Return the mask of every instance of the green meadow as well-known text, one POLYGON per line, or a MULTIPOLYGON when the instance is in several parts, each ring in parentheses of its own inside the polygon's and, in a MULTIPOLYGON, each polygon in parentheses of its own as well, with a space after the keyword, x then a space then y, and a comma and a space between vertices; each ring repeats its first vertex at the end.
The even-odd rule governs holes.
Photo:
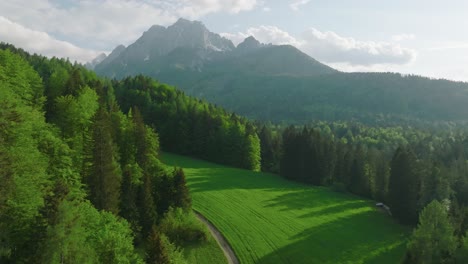
MULTIPOLYGON (((163 152, 162 159, 167 165, 183 167, 193 200, 193 208, 201 213, 217 227, 230 243, 241 263, 398 263, 404 255, 409 229, 398 224, 390 217, 375 208, 374 201, 366 200, 350 194, 335 192, 327 188, 310 186, 288 181, 276 175, 237 169, 163 152)), ((211 257, 210 262, 216 263, 211 257)))

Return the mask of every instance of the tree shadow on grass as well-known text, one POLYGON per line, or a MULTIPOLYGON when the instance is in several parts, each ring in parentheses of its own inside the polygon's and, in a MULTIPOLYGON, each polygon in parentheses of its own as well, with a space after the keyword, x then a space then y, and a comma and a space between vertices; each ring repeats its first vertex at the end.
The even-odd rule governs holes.
POLYGON ((222 165, 195 158, 178 155, 165 152, 162 152, 160 155, 161 160, 167 165, 172 166, 180 167, 189 169, 210 168, 229 168, 222 165))
POLYGON ((318 200, 321 205, 323 205, 324 195, 327 196, 327 200, 331 203, 345 199, 355 199, 360 197, 347 193, 332 192, 329 188, 309 185, 302 183, 292 181, 275 174, 252 171, 224 166, 208 162, 167 153, 163 153, 162 158, 167 165, 174 166, 179 166, 184 168, 188 184, 192 192, 200 192, 231 189, 259 189, 276 191, 285 193, 271 201, 271 206, 282 204, 298 205, 298 207, 304 204, 304 200, 309 201, 309 204, 314 205, 314 201, 318 200))
POLYGON ((256 263, 264 264, 269 263, 334 263, 399 263, 404 254, 406 241, 407 232, 403 229, 393 224, 387 226, 380 221, 375 221, 375 212, 369 211, 350 215, 347 217, 336 218, 332 221, 309 228, 290 238, 291 243, 267 255, 256 261, 256 263))
MULTIPOLYGON (((274 175, 251 172, 250 171, 248 177, 241 174, 237 176, 231 175, 226 175, 226 169, 203 168, 203 169, 190 170, 190 176, 188 179, 188 185, 192 193, 205 192, 232 189, 255 190, 261 190, 265 192, 275 192, 272 199, 264 201, 259 196, 259 201, 266 207, 274 207, 279 211, 310 209, 303 217, 321 212, 321 214, 333 213, 351 209, 357 209, 364 206, 373 207, 373 202, 369 200, 365 200, 353 194, 333 192, 329 188, 316 186, 308 186, 299 183, 291 182, 274 175)), ((272 197, 272 195, 267 195, 264 197, 272 197)))
POLYGON ((289 181, 277 175, 269 173, 257 172, 237 168, 227 167, 209 162, 162 152, 161 157, 165 164, 172 166, 182 167, 184 169, 189 187, 195 191, 205 191, 229 189, 265 189, 272 188, 276 189, 287 188, 305 188, 304 184, 297 183, 289 181))
POLYGON ((305 187, 298 184, 293 185, 289 182, 277 175, 249 171, 229 168, 230 169, 222 168, 203 168, 195 169, 186 169, 187 181, 189 186, 192 191, 197 192, 230 189, 268 189, 272 188, 277 189, 281 189, 283 185, 284 187, 297 189, 298 185, 303 188, 305 187))
POLYGON ((326 210, 337 211, 354 208, 357 208, 368 205, 372 205, 372 202, 351 194, 345 193, 339 193, 331 191, 330 188, 314 186, 316 187, 300 188, 292 188, 278 195, 274 198, 267 201, 265 207, 281 207, 280 211, 295 210, 310 208, 315 208, 316 210, 312 212, 326 210))

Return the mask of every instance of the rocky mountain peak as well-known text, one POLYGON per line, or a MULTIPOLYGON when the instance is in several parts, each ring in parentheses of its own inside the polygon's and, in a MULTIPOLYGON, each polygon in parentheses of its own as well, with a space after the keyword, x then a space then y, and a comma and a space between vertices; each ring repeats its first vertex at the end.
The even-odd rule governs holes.
POLYGON ((93 66, 93 68, 97 68, 102 67, 111 63, 119 57, 126 49, 127 48, 123 45, 118 45, 109 55, 103 58, 103 60, 93 66))
POLYGON ((172 26, 177 27, 185 27, 196 26, 200 26, 206 29, 204 25, 201 21, 191 21, 183 18, 179 18, 172 26))
POLYGON ((107 58, 107 55, 105 53, 101 53, 91 61, 86 63, 85 66, 87 68, 93 70, 95 67, 97 65, 107 58))
POLYGON ((230 51, 235 49, 235 48, 231 41, 209 31, 201 21, 191 21, 186 19, 180 18, 177 22, 167 27, 156 25, 153 26, 148 30, 133 44, 128 49, 135 49, 134 53, 140 55, 136 57, 151 58, 165 55, 178 48, 184 48, 199 49, 209 51, 230 51))
POLYGON ((221 51, 229 51, 234 49, 234 46, 230 40, 224 38, 217 34, 210 32, 201 21, 191 21, 181 18, 176 23, 172 25, 167 28, 167 35, 172 42, 177 47, 181 47, 200 48, 208 50, 221 51))
POLYGON ((237 49, 240 50, 251 50, 259 48, 266 46, 265 45, 261 43, 256 39, 252 36, 249 36, 241 43, 237 46, 237 49))

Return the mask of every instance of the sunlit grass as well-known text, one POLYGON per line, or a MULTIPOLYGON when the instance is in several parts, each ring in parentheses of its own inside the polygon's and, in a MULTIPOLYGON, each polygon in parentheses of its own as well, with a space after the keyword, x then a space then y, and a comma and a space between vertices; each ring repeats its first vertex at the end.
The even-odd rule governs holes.
POLYGON ((183 167, 185 172, 192 196, 194 208, 215 224, 228 240, 242 263, 398 263, 404 253, 406 240, 409 230, 395 223, 391 218, 374 208, 374 202, 362 199, 353 195, 334 192, 326 188, 309 186, 284 180, 278 176, 264 173, 259 173, 227 167, 175 155, 164 153, 162 157, 166 164, 183 167))

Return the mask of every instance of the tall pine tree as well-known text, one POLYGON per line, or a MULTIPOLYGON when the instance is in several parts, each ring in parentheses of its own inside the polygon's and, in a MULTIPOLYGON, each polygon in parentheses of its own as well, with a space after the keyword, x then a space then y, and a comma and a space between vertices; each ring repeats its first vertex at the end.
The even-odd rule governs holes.
POLYGON ((177 167, 174 171, 173 181, 174 183, 173 187, 174 189, 174 194, 172 198, 175 207, 180 207, 185 209, 189 209, 191 206, 191 200, 184 173, 182 169, 177 167))
POLYGON ((100 108, 96 114, 93 133, 93 140, 94 144, 93 153, 93 159, 92 172, 88 180, 90 191, 90 198, 96 208, 106 210, 118 215, 119 208, 121 181, 122 179, 120 167, 118 163, 118 154, 114 145, 110 130, 111 126, 109 115, 104 108, 100 108))
POLYGON ((391 162, 391 168, 388 191, 388 201, 392 211, 392 214, 403 223, 408 224, 415 224, 417 220, 418 208, 419 189, 420 185, 419 176, 416 169, 417 165, 416 157, 410 149, 402 147, 399 147, 396 151, 391 162))

